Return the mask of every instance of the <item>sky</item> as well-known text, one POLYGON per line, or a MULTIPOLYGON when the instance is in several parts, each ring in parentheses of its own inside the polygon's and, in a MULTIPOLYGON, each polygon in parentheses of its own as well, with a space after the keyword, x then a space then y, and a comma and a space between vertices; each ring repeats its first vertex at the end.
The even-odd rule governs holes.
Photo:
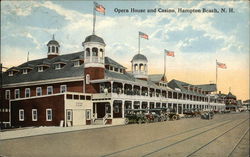
MULTIPOLYGON (((218 69, 218 90, 226 94, 230 91, 242 100, 249 99, 249 1, 185 1, 96 1, 107 9, 105 15, 97 12, 96 23, 96 34, 104 39, 106 46, 106 55, 127 67, 127 71, 131 71, 131 61, 133 57, 138 51, 138 31, 148 34, 149 40, 141 39, 141 53, 147 57, 148 61, 149 74, 158 74, 163 73, 164 65, 164 49, 170 50, 175 52, 175 57, 167 57, 166 62, 166 72, 168 80, 177 79, 192 84, 207 84, 216 82, 216 59, 220 62, 227 64, 227 69, 218 69), (178 8, 187 9, 208 9, 212 10, 217 9, 219 13, 192 13, 188 12, 184 13, 178 12, 178 8), (145 9, 145 13, 131 12, 122 12, 118 13, 117 10, 127 9, 130 11, 131 8, 140 9, 145 9), (175 11, 171 13, 167 12, 159 12, 158 8, 165 9, 171 9, 175 11), (156 9, 156 12, 147 12, 148 9, 156 9), (221 12, 221 8, 225 8, 226 12, 221 12), (233 12, 229 13, 229 8, 233 8, 233 12)), ((60 50, 61 54, 65 54, 83 51, 82 43, 88 35, 92 35, 93 15, 93 1, 1 1, 1 61, 5 67, 17 66, 27 61, 27 55, 29 51, 29 59, 32 60, 47 57, 47 44, 54 34, 56 39, 60 44, 60 50)))

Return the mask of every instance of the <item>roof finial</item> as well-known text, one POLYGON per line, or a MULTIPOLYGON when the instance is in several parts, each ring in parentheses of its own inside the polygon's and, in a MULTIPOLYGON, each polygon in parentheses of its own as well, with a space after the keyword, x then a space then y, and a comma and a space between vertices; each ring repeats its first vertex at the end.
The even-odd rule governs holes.
POLYGON ((52 39, 55 40, 54 33, 52 39))

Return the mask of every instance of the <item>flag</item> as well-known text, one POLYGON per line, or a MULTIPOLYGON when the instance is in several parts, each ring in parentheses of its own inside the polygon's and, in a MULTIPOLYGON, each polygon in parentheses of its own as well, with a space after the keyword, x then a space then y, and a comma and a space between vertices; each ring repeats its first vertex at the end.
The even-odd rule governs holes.
POLYGON ((171 51, 165 50, 165 54, 166 52, 167 56, 171 56, 174 57, 175 56, 174 51, 171 51))
POLYGON ((148 35, 142 32, 139 32, 139 35, 140 37, 148 40, 148 35))
POLYGON ((105 16, 105 10, 104 6, 101 5, 95 2, 94 1, 95 9, 95 10, 99 12, 104 14, 105 16))
POLYGON ((217 66, 218 68, 227 69, 227 68, 226 64, 218 62, 217 61, 217 66))

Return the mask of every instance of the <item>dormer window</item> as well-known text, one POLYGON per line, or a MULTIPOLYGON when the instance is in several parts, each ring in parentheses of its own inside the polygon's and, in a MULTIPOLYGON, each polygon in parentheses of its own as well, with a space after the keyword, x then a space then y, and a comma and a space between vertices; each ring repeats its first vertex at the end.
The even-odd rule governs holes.
POLYGON ((73 62, 74 66, 75 67, 79 67, 80 65, 80 61, 78 60, 79 61, 75 61, 73 62))
POLYGON ((56 70, 61 69, 61 64, 55 64, 55 68, 56 70))
POLYGON ((13 76, 13 71, 9 71, 8 74, 8 76, 13 76))
POLYGON ((28 72, 28 70, 27 69, 23 69, 22 72, 23 74, 27 74, 28 72))
POLYGON ((43 66, 38 66, 38 72, 43 72, 44 68, 43 70, 43 66))

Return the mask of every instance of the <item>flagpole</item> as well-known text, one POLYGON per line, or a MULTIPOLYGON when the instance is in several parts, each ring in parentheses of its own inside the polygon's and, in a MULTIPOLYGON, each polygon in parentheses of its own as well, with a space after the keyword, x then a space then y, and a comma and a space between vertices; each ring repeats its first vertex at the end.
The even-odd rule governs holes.
POLYGON ((166 74, 166 53, 164 49, 164 78, 166 74))
POLYGON ((216 94, 217 94, 218 88, 217 82, 218 78, 218 71, 217 62, 217 58, 216 60, 216 88, 217 86, 216 90, 216 94))
POLYGON ((93 2, 94 6, 93 4, 93 35, 95 35, 95 29, 96 15, 95 6, 95 2, 93 2))
POLYGON ((140 32, 138 35, 138 54, 140 54, 140 32))

